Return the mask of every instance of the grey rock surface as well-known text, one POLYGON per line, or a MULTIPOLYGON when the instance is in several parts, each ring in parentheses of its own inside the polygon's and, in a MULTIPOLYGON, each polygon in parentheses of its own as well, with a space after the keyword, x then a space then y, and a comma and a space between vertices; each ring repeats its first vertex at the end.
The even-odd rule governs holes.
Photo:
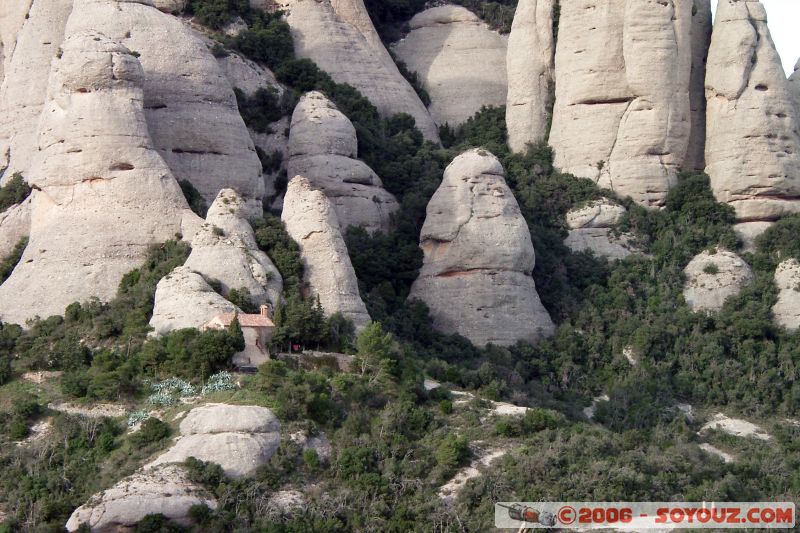
POLYGON ((706 109, 705 86, 706 64, 711 39, 712 27, 712 17, 710 0, 694 0, 694 8, 692 16, 691 37, 692 58, 690 80, 690 90, 691 128, 689 142, 683 167, 684 170, 703 170, 705 165, 706 109))
POLYGON ((11 207, 0 214, 0 260, 8 256, 20 240, 29 235, 31 222, 31 199, 30 197, 21 203, 11 207))
POLYGON ((189 209, 174 176, 153 146, 144 114, 144 74, 138 59, 125 47, 95 32, 78 31, 69 34, 62 46, 62 55, 54 63, 39 135, 39 151, 27 180, 38 190, 31 200, 30 243, 14 273, 0 288, 0 319, 22 324, 29 318, 62 313, 68 304, 94 297, 107 300, 114 296, 123 275, 142 263, 150 245, 172 239, 197 218, 189 209))
POLYGON ((395 198, 383 188, 381 180, 369 166, 357 159, 357 141, 355 128, 348 118, 338 110, 334 104, 320 92, 310 92, 302 97, 293 114, 288 147, 290 156, 287 165, 288 177, 300 175, 309 180, 315 188, 322 190, 332 203, 342 231, 351 225, 364 228, 371 232, 380 231, 386 233, 390 230, 391 215, 396 212, 399 206, 395 198))
POLYGON ((570 210, 566 215, 566 220, 569 231, 568 236, 563 243, 574 252, 590 251, 599 256, 614 260, 621 260, 636 251, 632 243, 632 236, 628 234, 615 235, 612 229, 626 211, 624 207, 606 198, 602 198, 570 210))
POLYGON ((180 465, 165 465, 160 467, 138 472, 122 480, 110 488, 94 496, 86 503, 75 510, 64 527, 70 532, 77 531, 82 524, 87 524, 94 533, 117 533, 121 531, 131 531, 147 514, 162 514, 179 525, 190 526, 193 522, 189 515, 189 510, 192 505, 204 504, 213 509, 217 507, 216 499, 204 488, 190 481, 186 472, 180 465))
POLYGON ((419 242, 424 253, 424 263, 419 276, 413 285, 409 298, 421 300, 429 306, 434 326, 444 333, 458 333, 480 346, 490 343, 508 345, 520 340, 535 341, 554 332, 554 325, 540 301, 531 275, 535 262, 535 256, 528 228, 515 199, 504 179, 504 170, 496 157, 480 148, 462 153, 446 169, 442 183, 428 204, 426 217, 419 242))
POLYGON ((711 251, 704 251, 693 258, 684 270, 686 278, 683 294, 687 304, 694 312, 715 312, 721 309, 728 298, 737 294, 754 280, 754 275, 750 266, 740 257, 734 253, 726 250, 719 249, 711 251))
POLYGON ((322 191, 314 188, 311 182, 302 176, 296 176, 289 182, 283 206, 282 219, 290 236, 298 243, 305 266, 304 279, 313 297, 318 297, 325 314, 329 316, 338 312, 353 321, 358 331, 370 321, 366 307, 361 299, 358 287, 358 283, 340 228, 336 213, 330 201, 322 191))
POLYGON ((553 18, 554 0, 520 0, 517 6, 508 43, 507 67, 508 75, 508 92, 506 114, 509 147, 515 152, 524 152, 527 144, 534 144, 546 139, 549 118, 548 109, 553 104, 551 93, 553 89, 555 44, 553 32, 553 18))
POLYGON ((800 125, 789 86, 767 24, 767 15, 764 6, 756 0, 721 0, 718 5, 708 62, 706 80, 707 114, 706 171, 711 179, 711 185, 718 200, 733 206, 740 222, 773 221, 785 215, 800 211, 800 125))
POLYGON ((425 10, 415 15, 409 22, 410 32, 391 47, 398 58, 406 64, 410 71, 417 73, 419 80, 431 99, 429 111, 437 125, 448 124, 455 127, 465 122, 484 106, 505 106, 508 87, 505 61, 508 45, 508 38, 493 30, 473 13, 464 7, 451 5, 442 5, 425 10))
POLYGON ((791 331, 797 330, 800 325, 800 262, 792 258, 780 263, 776 269, 774 276, 774 281, 779 291, 778 296, 778 300, 772 308, 773 317, 775 322, 779 325, 791 331))

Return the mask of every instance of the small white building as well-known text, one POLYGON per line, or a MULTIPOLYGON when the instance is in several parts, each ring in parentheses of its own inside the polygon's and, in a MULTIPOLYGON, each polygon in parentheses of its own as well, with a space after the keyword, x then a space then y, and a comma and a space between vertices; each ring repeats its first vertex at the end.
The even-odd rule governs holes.
POLYGON ((271 319, 268 306, 262 305, 259 314, 248 314, 224 313, 217 315, 202 326, 201 330, 214 329, 227 329, 237 315, 245 341, 245 350, 234 355, 233 360, 234 366, 259 366, 269 359, 268 346, 274 332, 275 326, 271 319))

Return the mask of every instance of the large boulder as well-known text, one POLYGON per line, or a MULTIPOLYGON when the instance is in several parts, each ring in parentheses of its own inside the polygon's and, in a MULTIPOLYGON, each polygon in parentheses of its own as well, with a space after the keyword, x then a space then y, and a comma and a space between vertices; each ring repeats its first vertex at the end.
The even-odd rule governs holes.
POLYGON ((692 16, 691 39, 692 58, 690 80, 690 90, 691 128, 689 142, 683 167, 684 170, 703 170, 705 165, 706 109, 705 84, 706 65, 712 30, 712 16, 710 0, 694 0, 694 8, 692 16))
POLYGON ((505 106, 508 87, 505 62, 509 39, 493 30, 473 13, 462 6, 444 5, 425 10, 415 15, 409 22, 410 33, 391 47, 398 58, 406 64, 409 70, 417 74, 422 85, 431 98, 430 113, 437 125, 448 124, 455 127, 465 122, 484 106, 505 106))
POLYGON ((197 218, 188 208, 182 192, 170 170, 152 144, 144 114, 144 73, 136 56, 127 48, 98 33, 80 31, 70 34, 63 44, 61 57, 55 60, 39 134, 39 151, 27 180, 37 189, 31 200, 30 244, 12 275, 0 288, 0 317, 3 321, 21 323, 36 315, 45 316, 62 313, 68 304, 94 297, 107 301, 114 296, 123 275, 142 263, 151 244, 165 241, 181 234, 184 226, 197 218))
POLYGON ((388 232, 391 216, 399 207, 395 198, 383 188, 381 180, 369 166, 356 158, 358 145, 355 128, 347 117, 337 109, 335 105, 320 92, 310 92, 303 96, 296 107, 292 117, 289 141, 289 159, 287 166, 288 177, 300 175, 309 180, 315 188, 322 190, 332 203, 342 230, 351 225, 364 228, 371 232, 379 231, 388 232))
POLYGON ((631 243, 632 237, 628 234, 615 235, 612 229, 626 211, 624 207, 606 198, 602 198, 577 207, 569 211, 566 216, 567 225, 569 229, 568 236, 565 240, 565 245, 575 252, 590 251, 599 256, 614 260, 623 259, 635 251, 631 243))
POLYGON ((289 182, 284 202, 282 217, 289 235, 298 243, 305 267, 304 282, 308 285, 312 296, 317 297, 326 315, 331 315, 338 312, 353 321, 357 329, 363 328, 370 319, 359 292, 358 283, 340 228, 336 213, 330 201, 323 192, 313 187, 311 181, 301 176, 296 176, 289 182))
POLYGON ((263 407, 219 404, 207 404, 191 410, 180 423, 180 436, 173 446, 145 467, 145 471, 163 464, 183 462, 190 457, 220 465, 228 476, 235 478, 250 476, 274 454, 280 443, 280 423, 271 410, 263 407))
POLYGON ((647 206, 663 206, 668 189, 677 181, 677 174, 686 156, 691 129, 689 92, 692 57, 692 2, 673 0, 650 2, 577 0, 561 3, 559 30, 555 61, 556 96, 550 142, 554 150, 554 164, 559 170, 596 181, 602 186, 647 206))
POLYGON ((258 247, 253 230, 247 218, 247 204, 233 189, 222 189, 209 209, 205 223, 199 229, 192 240, 192 250, 184 266, 201 274, 207 279, 219 282, 222 294, 227 295, 231 289, 248 289, 252 301, 256 306, 267 305, 273 308, 278 304, 283 286, 282 277, 268 256, 258 247))
POLYGON ((30 197, 21 203, 13 206, 0 213, 0 261, 9 255, 21 239, 29 235, 31 220, 31 199, 30 197))
POLYGON ((252 215, 261 214, 261 200, 264 195, 264 181, 261 174, 262 167, 247 129, 239 113, 235 96, 231 84, 204 41, 179 19, 158 10, 150 2, 115 0, 75 0, 75 16, 70 18, 68 32, 101 28, 103 34, 137 52, 144 71, 145 115, 154 144, 177 179, 190 181, 210 204, 222 188, 234 188, 247 202, 252 215))
POLYGON ((519 340, 535 341, 554 332, 554 325, 540 301, 531 274, 536 260, 528 228, 516 201, 504 178, 504 170, 496 157, 480 148, 462 153, 446 169, 442 183, 428 204, 426 217, 419 242, 424 253, 424 263, 419 276, 413 285, 409 298, 421 300, 429 306, 434 327, 445 333, 458 333, 480 346, 488 344, 509 345, 519 340))
POLYGON ((705 251, 694 257, 684 269, 686 280, 683 293, 686 303, 694 312, 715 312, 721 309, 728 298, 737 294, 754 280, 754 275, 752 269, 744 260, 734 253, 720 249, 705 251))
POLYGON ((215 291, 201 274, 193 271, 188 267, 182 266, 175 269, 160 280, 156 289, 153 314, 149 324, 154 328, 154 334, 158 336, 166 334, 177 329, 192 328, 199 328, 219 314, 242 312, 237 307, 215 291))
POLYGON ((164 465, 159 467, 138 472, 122 480, 110 488, 94 496, 86 503, 73 512, 65 526, 68 531, 73 532, 78 530, 82 524, 86 524, 92 532, 103 533, 117 533, 123 531, 132 531, 139 522, 149 514, 162 514, 179 525, 190 526, 194 523, 188 512, 193 505, 205 505, 213 509, 217 507, 216 499, 208 490, 190 481, 185 470, 180 465, 164 465))
POLYGON ((800 262, 793 258, 782 262, 778 266, 774 275, 774 281, 779 291, 778 295, 778 299, 772 309, 775 322, 779 325, 791 331, 797 330, 800 325, 800 262))
POLYGON ((374 104, 382 115, 389 116, 398 113, 406 113, 414 117, 417 126, 426 138, 438 142, 438 129, 427 110, 412 87, 400 73, 373 26, 362 0, 276 0, 276 4, 288 13, 286 19, 290 26, 294 40, 295 52, 298 57, 311 59, 337 82, 349 84, 357 89, 374 104))
POLYGON ((552 103, 555 43, 553 31, 553 22, 554 0, 520 0, 517 6, 508 43, 507 65, 508 75, 508 91, 506 113, 509 147, 515 152, 523 152, 528 144, 533 144, 545 140, 548 130, 549 115, 548 111, 552 103))
POLYGON ((773 221, 785 215, 800 212, 800 127, 787 80, 767 25, 767 15, 764 6, 756 0, 719 0, 708 61, 706 80, 707 114, 706 171, 711 179, 711 185, 718 200, 734 207, 740 222, 773 221))
POLYGON ((18 171, 27 174, 38 151, 37 126, 47 95, 51 61, 56 56, 64 37, 65 27, 73 7, 73 0, 15 0, 2 3, 1 13, 4 65, 3 83, 0 87, 0 183, 18 171))

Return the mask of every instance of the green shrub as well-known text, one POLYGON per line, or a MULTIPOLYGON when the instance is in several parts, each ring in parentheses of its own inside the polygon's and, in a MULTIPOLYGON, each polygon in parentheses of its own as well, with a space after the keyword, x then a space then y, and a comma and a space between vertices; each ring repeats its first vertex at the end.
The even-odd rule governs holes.
POLYGON ((138 447, 143 447, 163 440, 170 436, 171 430, 169 425, 154 417, 151 417, 143 421, 139 430, 131 435, 130 439, 133 444, 138 447))
POLYGON ((30 195, 31 190, 20 173, 15 173, 0 189, 0 214, 12 206, 22 202, 30 195))
POLYGON ((275 88, 271 87, 260 88, 251 96, 246 95, 244 92, 237 88, 234 89, 240 113, 248 128, 260 133, 272 133, 269 126, 283 117, 286 113, 291 112, 291 109, 285 109, 282 105, 282 101, 275 88))
POLYGON ((195 188, 193 184, 187 180, 179 180, 179 184, 189 206, 193 212, 202 218, 205 218, 209 207, 199 191, 195 188))
POLYGON ((8 279, 19 262, 28 244, 28 238, 24 237, 16 244, 9 255, 0 261, 0 285, 8 279))
POLYGON ((435 456, 438 464, 448 470, 455 468, 464 464, 470 456, 469 442, 466 437, 452 434, 448 434, 436 448, 435 456))

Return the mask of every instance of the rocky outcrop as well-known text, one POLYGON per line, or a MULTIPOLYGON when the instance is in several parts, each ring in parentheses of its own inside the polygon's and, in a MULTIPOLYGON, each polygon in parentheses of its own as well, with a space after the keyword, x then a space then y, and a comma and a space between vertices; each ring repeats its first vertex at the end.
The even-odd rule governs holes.
POLYGON ((383 189, 381 180, 369 166, 356 158, 358 145, 355 128, 348 118, 338 110, 334 104, 320 92, 310 92, 302 97, 295 109, 292 118, 289 141, 289 160, 287 164, 288 175, 292 177, 300 175, 309 180, 314 188, 321 189, 333 204, 342 232, 350 225, 362 227, 372 232, 378 231, 388 232, 391 216, 399 207, 394 197, 383 189))
POLYGON ((508 87, 505 63, 509 39, 493 30, 464 6, 444 5, 425 10, 415 15, 409 22, 410 32, 392 47, 397 57, 405 63, 411 72, 415 72, 431 99, 429 111, 437 125, 448 124, 455 127, 465 122, 484 106, 505 106, 508 87))
POLYGON ((189 514, 189 509, 194 505, 206 505, 214 510, 218 505, 213 495, 204 488, 190 481, 186 472, 180 465, 165 465, 158 468, 138 472, 122 480, 112 487, 94 496, 85 504, 79 507, 73 512, 65 526, 69 532, 77 531, 83 523, 88 525, 91 531, 101 533, 115 533, 121 531, 132 531, 143 518, 150 514, 162 514, 179 525, 189 526, 194 523, 189 514))
POLYGON ((36 315, 61 314, 68 304, 95 296, 105 301, 114 296, 121 276, 141 264, 151 244, 165 241, 182 232, 182 223, 195 220, 175 179, 151 142, 143 109, 144 74, 137 58, 126 48, 95 32, 77 32, 69 36, 62 46, 62 57, 55 61, 39 135, 39 152, 27 180, 37 189, 31 200, 30 244, 12 275, 0 288, 0 319, 20 323, 36 315))
POLYGON ((428 204, 426 219, 419 239, 425 260, 419 276, 413 285, 409 297, 425 302, 429 307, 434 326, 443 333, 458 333, 480 346, 488 344, 509 345, 519 340, 535 341, 554 332, 553 323, 540 301, 531 275, 535 262, 535 256, 528 228, 517 203, 504 178, 504 171, 499 161, 490 153, 479 149, 462 153, 446 169, 442 183, 428 204))
POLYGON ((694 0, 694 8, 692 16, 691 39, 692 58, 690 80, 690 94, 691 126, 689 142, 683 166, 683 170, 703 170, 705 165, 706 109, 705 86, 706 64, 712 29, 712 17, 710 0, 694 0))
POLYGON ((253 215, 260 214, 264 187, 260 163, 252 141, 240 115, 231 85, 203 40, 177 18, 161 12, 147 3, 116 0, 75 0, 75 16, 70 18, 68 32, 101 28, 103 34, 138 53, 144 72, 145 113, 153 143, 169 166, 176 178, 190 181, 210 204, 222 188, 233 188, 246 199, 253 215))
POLYGON ((676 181, 678 171, 686 156, 691 128, 689 94, 692 53, 691 39, 693 3, 685 1, 629 2, 622 0, 576 0, 561 3, 559 31, 555 60, 556 97, 550 142, 555 154, 554 164, 559 170, 595 180, 602 186, 647 206, 661 206, 668 190, 676 181))
POLYGON ((206 220, 192 240, 192 250, 184 266, 201 274, 207 279, 219 282, 222 294, 227 295, 230 290, 244 288, 248 290, 252 301, 256 306, 269 305, 273 308, 279 301, 283 286, 282 277, 268 256, 258 248, 253 229, 247 219, 247 204, 234 190, 222 189, 209 209, 206 220))
POLYGON ((631 243, 632 237, 628 234, 615 235, 612 229, 626 211, 624 207, 604 198, 573 209, 567 213, 566 220, 569 232, 564 244, 574 252, 590 251, 599 256, 614 260, 619 260, 623 259, 635 251, 631 243))
POLYGON ((729 297, 737 294, 754 280, 754 275, 749 265, 737 255, 725 250, 718 249, 713 251, 704 251, 693 258, 684 270, 686 281, 683 293, 687 305, 695 312, 710 312, 719 311, 729 297))
POLYGON ((289 235, 298 243, 305 267, 304 280, 314 297, 318 297, 325 314, 329 316, 338 312, 353 321, 357 329, 364 327, 370 318, 359 293, 358 284, 340 228, 336 213, 331 203, 323 192, 314 188, 309 180, 301 176, 296 176, 289 183, 284 202, 282 217, 289 235))
POLYGON ((789 76, 790 87, 794 100, 797 116, 800 122, 800 58, 794 68, 794 72, 789 76))
POLYGON ((186 328, 199 328, 218 314, 240 312, 242 311, 215 291, 201 274, 192 271, 189 267, 182 266, 175 269, 159 281, 156 289, 153 315, 149 323, 154 329, 154 334, 158 336, 164 335, 174 330, 186 328))
POLYGON ((774 281, 779 291, 777 301, 772 308, 774 320, 778 325, 792 331, 797 330, 800 326, 800 262, 793 258, 782 262, 778 266, 774 275, 774 281))
POLYGON ((508 92, 506 114, 509 147, 515 152, 524 152, 528 144, 534 144, 545 139, 548 132, 549 113, 552 103, 555 46, 553 30, 553 20, 554 0, 520 0, 517 6, 508 43, 507 65, 508 75, 508 92))
POLYGON ((711 179, 711 185, 718 200, 733 206, 740 222, 769 221, 800 211, 800 125, 793 109, 793 101, 781 62, 769 32, 765 7, 756 0, 719 0, 709 55, 706 78, 707 114, 706 171, 711 179))
POLYGON ((180 423, 180 437, 171 448, 145 467, 145 471, 163 464, 183 462, 190 457, 220 465, 228 476, 238 478, 252 475, 258 467, 266 463, 280 445, 280 423, 271 410, 263 407, 219 404, 207 404, 191 410, 180 423))
POLYGON ((5 211, 0 212, 0 260, 8 256, 20 240, 29 235, 31 220, 31 199, 30 197, 21 203, 11 207, 5 211))
POLYGON ((4 70, 4 77, 0 93, 0 182, 19 171, 27 176, 37 152, 37 124, 46 99, 51 62, 56 55, 63 40, 67 20, 72 10, 73 0, 23 0, 4 3, 2 10, 4 70))
POLYGON ((371 22, 362 0, 277 0, 277 4, 288 13, 286 19, 290 26, 294 40, 295 52, 298 57, 311 59, 337 82, 349 84, 356 88, 376 106, 382 115, 387 116, 397 113, 406 113, 414 117, 417 126, 428 140, 438 141, 438 129, 427 110, 412 87, 402 76, 381 41, 371 22))

